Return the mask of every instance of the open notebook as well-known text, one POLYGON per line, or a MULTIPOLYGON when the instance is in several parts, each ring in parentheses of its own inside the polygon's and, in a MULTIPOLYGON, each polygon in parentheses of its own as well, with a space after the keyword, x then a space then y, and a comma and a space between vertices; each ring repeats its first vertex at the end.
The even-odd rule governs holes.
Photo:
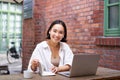
POLYGON ((100 55, 94 54, 78 54, 74 55, 74 56, 72 64, 71 70, 66 72, 67 71, 63 72, 59 72, 58 74, 65 75, 63 76, 70 77, 85 76, 95 75, 97 70, 98 64, 99 58, 100 60, 100 55))
POLYGON ((39 72, 41 76, 55 76, 57 74, 50 72, 52 71, 44 71, 44 66, 40 64, 39 67, 39 72))

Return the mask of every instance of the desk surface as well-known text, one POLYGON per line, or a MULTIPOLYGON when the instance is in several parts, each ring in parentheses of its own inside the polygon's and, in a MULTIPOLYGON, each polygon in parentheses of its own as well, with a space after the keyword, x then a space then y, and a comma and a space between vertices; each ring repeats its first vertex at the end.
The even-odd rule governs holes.
POLYGON ((91 80, 95 79, 93 80, 103 78, 114 77, 119 76, 120 78, 120 70, 114 70, 106 68, 99 67, 97 71, 96 75, 92 76, 87 76, 77 77, 69 78, 59 75, 54 76, 42 77, 38 74, 34 74, 32 79, 25 79, 23 78, 23 74, 19 74, 9 75, 0 75, 0 80, 91 80))

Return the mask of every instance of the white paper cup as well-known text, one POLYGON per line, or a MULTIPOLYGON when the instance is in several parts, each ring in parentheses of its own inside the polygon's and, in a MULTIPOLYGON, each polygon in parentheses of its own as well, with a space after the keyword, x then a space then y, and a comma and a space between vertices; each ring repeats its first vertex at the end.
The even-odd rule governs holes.
POLYGON ((23 73, 25 79, 26 78, 32 78, 33 76, 33 72, 27 71, 29 70, 24 70, 24 75, 23 73))

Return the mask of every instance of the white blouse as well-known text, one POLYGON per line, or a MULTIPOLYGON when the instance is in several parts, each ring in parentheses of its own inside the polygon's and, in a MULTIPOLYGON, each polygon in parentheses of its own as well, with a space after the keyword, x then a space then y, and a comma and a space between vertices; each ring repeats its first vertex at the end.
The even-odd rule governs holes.
MULTIPOLYGON (((34 50, 29 62, 28 69, 29 71, 33 71, 31 69, 31 61, 34 59, 38 59, 40 63, 44 66, 45 71, 50 71, 50 70, 53 65, 51 62, 51 55, 52 53, 48 44, 47 45, 47 41, 42 41, 44 42, 39 43, 34 50)), ((67 64, 72 65, 73 56, 73 52, 72 51, 68 45, 69 44, 63 43, 65 42, 60 42, 60 46, 59 53, 60 59, 59 66, 62 66, 67 64)), ((37 70, 38 73, 39 69, 39 67, 37 70)))

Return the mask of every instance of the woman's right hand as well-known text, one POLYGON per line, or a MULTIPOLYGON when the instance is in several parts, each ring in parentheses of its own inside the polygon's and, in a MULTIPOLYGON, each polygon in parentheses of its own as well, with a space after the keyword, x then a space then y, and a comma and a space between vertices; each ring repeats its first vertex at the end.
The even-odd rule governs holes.
POLYGON ((33 59, 31 62, 31 69, 34 71, 36 71, 38 66, 40 65, 38 64, 40 64, 38 59, 33 59))

